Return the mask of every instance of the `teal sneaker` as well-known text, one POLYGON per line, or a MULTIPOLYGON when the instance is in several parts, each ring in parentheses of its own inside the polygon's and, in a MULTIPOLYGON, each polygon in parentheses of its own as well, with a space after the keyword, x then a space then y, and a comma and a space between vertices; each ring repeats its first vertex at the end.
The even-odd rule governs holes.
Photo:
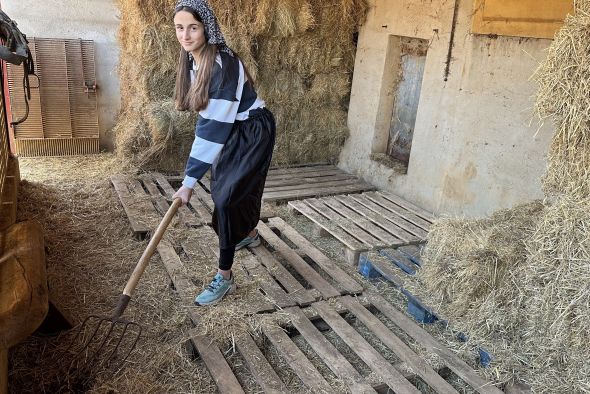
POLYGON ((248 247, 253 248, 259 246, 261 243, 260 237, 258 232, 256 229, 256 234, 253 238, 248 236, 241 241, 236 245, 235 250, 237 251, 245 247, 248 247))
POLYGON ((234 292, 236 288, 234 281, 233 272, 230 279, 226 280, 220 273, 217 273, 211 282, 204 291, 195 298, 195 304, 201 306, 213 305, 217 303, 222 300, 225 295, 230 294, 234 292))

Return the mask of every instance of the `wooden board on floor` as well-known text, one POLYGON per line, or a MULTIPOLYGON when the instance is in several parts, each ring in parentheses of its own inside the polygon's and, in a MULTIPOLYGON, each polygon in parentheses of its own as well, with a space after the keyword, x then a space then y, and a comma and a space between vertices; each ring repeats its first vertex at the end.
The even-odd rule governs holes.
POLYGON ((278 202, 305 198, 339 194, 361 192, 375 189, 373 186, 356 177, 345 172, 332 165, 313 166, 281 169, 281 168, 269 170, 263 196, 263 200, 269 202, 278 202))
MULTIPOLYGON (((120 175, 111 176, 111 182, 128 217, 133 231, 138 238, 142 238, 155 229, 169 208, 171 199, 175 191, 164 176, 158 173, 151 173, 135 177, 120 175)), ((198 199, 193 198, 188 206, 180 207, 176 216, 179 221, 188 227, 196 227, 211 223, 211 215, 207 208, 198 199)))
MULTIPOLYGON (((305 284, 317 290, 320 296, 324 299, 335 297, 345 294, 359 294, 363 291, 363 287, 334 262, 283 220, 276 217, 269 219, 268 225, 262 222, 258 223, 258 230, 264 242, 268 244, 282 260, 286 267, 290 267, 294 271, 306 282, 305 284), (272 230, 278 230, 279 236, 272 230), (287 241, 294 245, 293 249, 287 241)), ((289 288, 289 283, 282 283, 283 287, 289 288)), ((284 270, 288 276, 290 271, 284 270)), ((302 307, 304 304, 299 303, 302 307)))
MULTIPOLYGON (((416 376, 434 392, 444 394, 457 394, 457 390, 447 381, 423 358, 410 347, 419 344, 440 355, 444 363, 456 373, 478 393, 497 394, 502 392, 477 374, 448 349, 434 339, 413 321, 382 298, 370 298, 373 302, 367 305, 350 296, 343 296, 338 302, 353 316, 367 328, 368 332, 356 329, 354 319, 344 319, 338 309, 325 301, 316 302, 304 310, 297 306, 284 309, 281 313, 287 316, 292 328, 288 330, 274 325, 263 325, 262 336, 255 340, 248 335, 236 339, 236 348, 245 361, 245 365, 264 392, 274 393, 288 392, 289 386, 279 376, 277 367, 266 356, 276 351, 284 359, 290 372, 297 375, 306 388, 315 392, 335 392, 336 388, 329 385, 327 377, 312 356, 316 354, 339 380, 339 390, 344 386, 352 393, 373 393, 377 387, 380 392, 387 390, 391 392, 417 394, 421 391, 408 378, 416 376), (380 382, 369 381, 359 373, 346 356, 319 329, 305 310, 313 310, 327 325, 322 328, 337 336, 349 349, 369 367, 380 382), (396 355, 394 359, 386 359, 368 338, 376 338, 396 355), (303 352, 302 341, 307 342, 313 353, 303 352), (383 312, 384 317, 376 317, 372 310, 383 312), (411 372, 400 371, 402 366, 411 372), (393 331, 390 327, 396 327, 397 331, 393 331), (388 319, 390 326, 384 324, 388 319)), ((223 370, 223 360, 217 359, 219 372, 213 372, 218 378, 223 370)))
POLYGON ((404 200, 394 194, 379 191, 358 194, 306 199, 301 201, 289 201, 289 207, 310 219, 325 232, 342 242, 346 249, 349 262, 354 265, 358 264, 360 245, 364 246, 366 250, 379 250, 385 248, 419 244, 426 242, 430 227, 434 219, 433 215, 411 203, 404 200))

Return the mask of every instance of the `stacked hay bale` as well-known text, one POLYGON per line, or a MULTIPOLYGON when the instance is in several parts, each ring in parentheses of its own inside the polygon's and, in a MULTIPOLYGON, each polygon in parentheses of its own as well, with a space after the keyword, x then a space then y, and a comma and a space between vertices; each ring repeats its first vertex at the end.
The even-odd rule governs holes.
MULTIPOLYGON (((209 0, 217 15, 230 47, 240 55, 256 82, 257 90, 277 118, 278 130, 274 164, 289 164, 336 160, 348 132, 346 126, 347 108, 355 51, 354 35, 363 21, 367 10, 366 0, 209 0)), ((118 155, 124 162, 146 169, 171 170, 182 170, 193 139, 195 115, 177 113, 171 101, 179 48, 171 21, 175 0, 118 0, 122 18, 119 39, 121 45, 120 68, 122 99, 122 110, 116 130, 116 147, 118 155)))
POLYGON ((551 147, 547 172, 542 183, 548 199, 542 204, 533 203, 496 213, 491 218, 466 221, 442 220, 433 227, 425 253, 426 264, 419 277, 424 286, 414 289, 458 329, 468 334, 472 345, 482 345, 496 357, 489 374, 503 380, 520 379, 530 384, 535 393, 569 393, 590 392, 590 324, 590 176, 590 95, 590 0, 576 1, 576 15, 569 16, 548 52, 548 57, 534 75, 540 87, 537 99, 537 113, 543 118, 552 117, 557 128, 551 147))

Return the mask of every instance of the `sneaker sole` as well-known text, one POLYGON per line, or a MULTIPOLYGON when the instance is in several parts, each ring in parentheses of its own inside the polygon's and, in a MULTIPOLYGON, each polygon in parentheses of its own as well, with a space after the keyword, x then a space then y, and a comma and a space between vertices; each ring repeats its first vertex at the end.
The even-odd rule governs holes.
POLYGON ((215 300, 211 302, 207 303, 202 303, 194 302, 195 305, 200 306, 210 306, 215 305, 223 300, 223 298, 227 295, 229 295, 235 292, 237 288, 236 284, 234 283, 222 296, 215 300))
POLYGON ((256 239, 258 240, 253 241, 250 243, 249 244, 237 247, 236 248, 235 250, 237 251, 247 247, 249 248, 253 248, 257 247, 261 244, 261 240, 260 239, 256 239))

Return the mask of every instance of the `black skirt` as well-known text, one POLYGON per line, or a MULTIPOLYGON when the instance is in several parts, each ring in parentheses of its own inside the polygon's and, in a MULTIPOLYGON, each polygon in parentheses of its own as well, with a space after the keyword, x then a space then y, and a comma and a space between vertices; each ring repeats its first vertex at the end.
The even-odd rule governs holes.
POLYGON ((247 236, 249 232, 255 228, 260 218, 261 202, 266 178, 271 161, 275 141, 276 123, 272 113, 266 107, 250 111, 249 119, 236 123, 228 140, 224 146, 216 162, 212 164, 211 183, 211 194, 215 206, 212 219, 213 227, 218 235, 220 248, 224 249, 233 247, 247 236))

